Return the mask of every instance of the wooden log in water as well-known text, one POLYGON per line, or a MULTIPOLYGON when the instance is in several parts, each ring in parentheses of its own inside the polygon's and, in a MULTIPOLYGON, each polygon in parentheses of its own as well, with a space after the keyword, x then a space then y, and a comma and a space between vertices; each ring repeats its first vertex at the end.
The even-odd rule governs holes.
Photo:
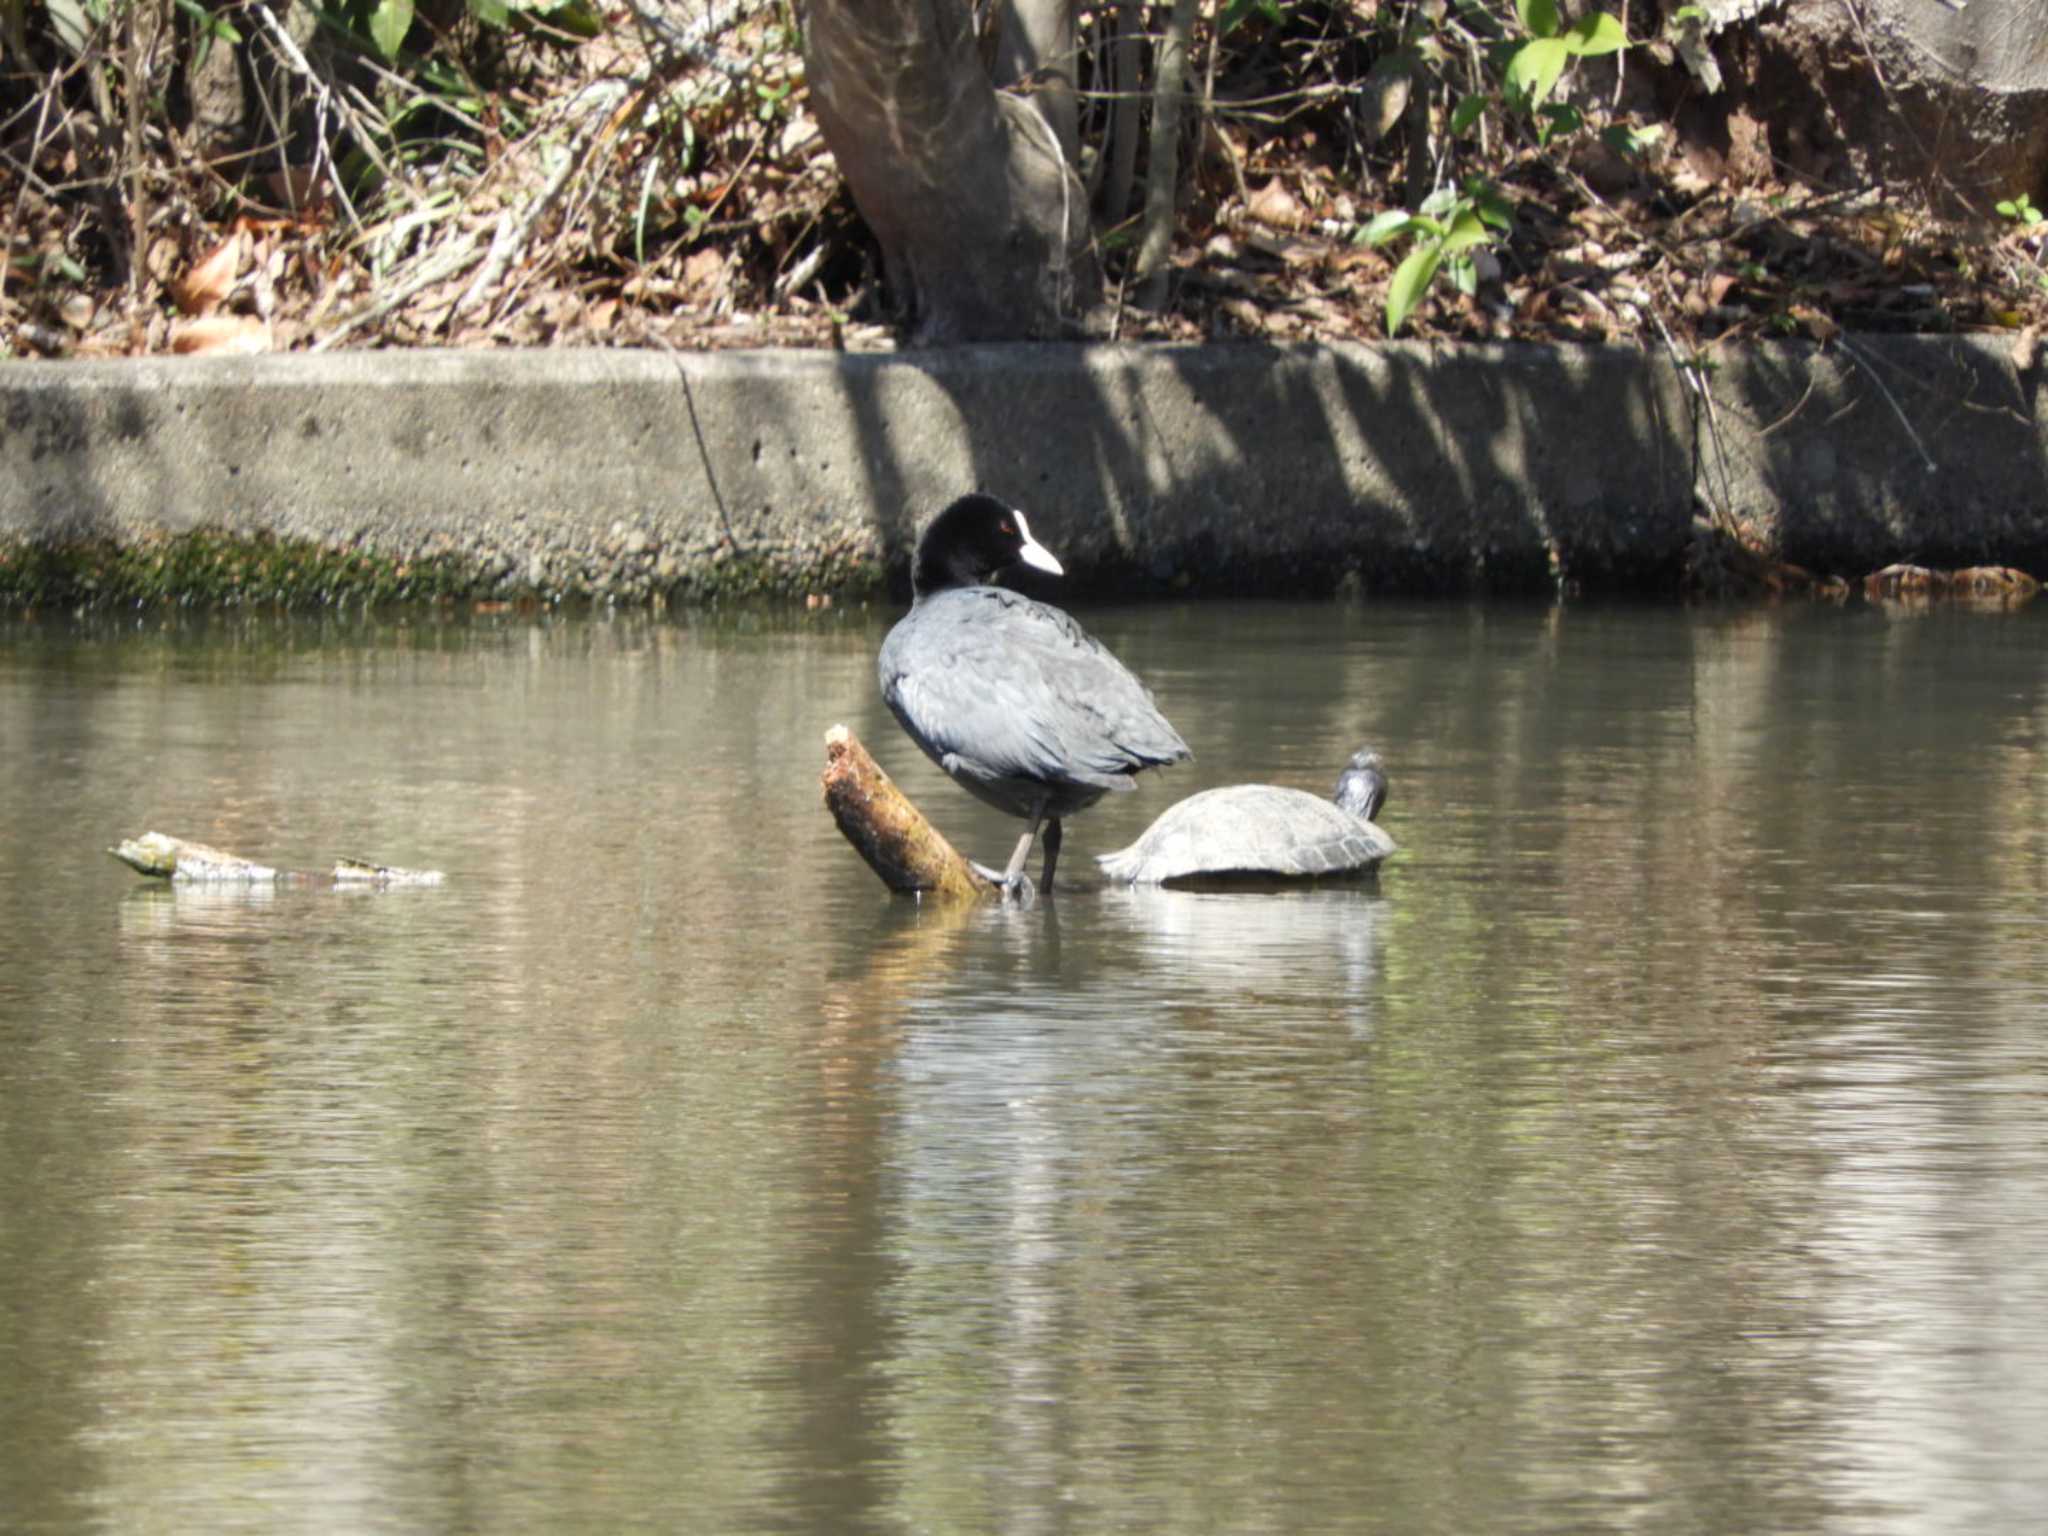
POLYGON ((294 883, 343 886, 438 885, 445 879, 441 871, 403 869, 344 856, 329 871, 285 871, 198 842, 152 831, 108 849, 108 853, 143 875, 184 883, 239 884, 294 883))
POLYGON ((1000 887, 977 873, 890 779, 845 725, 836 725, 826 733, 827 765, 821 777, 825 801, 841 833, 892 891, 949 900, 984 900, 1000 895, 1000 887))

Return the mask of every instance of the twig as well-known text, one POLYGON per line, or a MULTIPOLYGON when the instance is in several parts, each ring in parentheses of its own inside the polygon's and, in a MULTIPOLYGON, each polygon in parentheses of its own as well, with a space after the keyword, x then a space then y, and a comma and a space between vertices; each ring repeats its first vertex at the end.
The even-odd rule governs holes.
POLYGON ((1771 435, 1800 415, 1818 387, 1819 379, 1815 376, 1809 375, 1806 389, 1793 407, 1776 420, 1757 430, 1756 437, 1761 438, 1771 435))
POLYGON ((1681 357, 1674 340, 1654 305, 1645 305, 1640 308, 1652 321, 1681 376, 1699 400, 1706 427, 1706 438, 1712 449, 1712 466, 1707 465, 1705 455, 1700 456, 1703 483, 1700 492, 1716 525, 1731 536, 1736 535, 1736 520, 1728 483, 1727 451, 1720 435, 1715 400, 1698 365, 1681 357), (1721 481, 1720 496, 1714 496, 1711 480, 1717 470, 1721 481))
POLYGON ((138 2, 126 6, 123 19, 125 123, 130 236, 126 280, 130 305, 140 302, 149 222, 148 190, 144 178, 143 127, 143 100, 147 91, 146 72, 140 20, 142 8, 138 2))
POLYGON ((38 181, 33 170, 47 141, 45 134, 50 111, 57 97, 57 83, 62 71, 53 67, 48 87, 42 94, 35 131, 32 137, 27 159, 22 168, 22 178, 5 230, 0 232, 0 298, 4 298, 10 269, 14 237, 30 187, 38 181))
POLYGON ((1180 109, 1197 0, 1175 0, 1157 63, 1156 96, 1150 139, 1143 235, 1135 267, 1140 307, 1158 310, 1166 301, 1170 251, 1177 200, 1180 109))
POLYGON ((738 542, 726 504, 719 489, 714 463, 700 423, 687 371, 676 354, 677 349, 660 333, 649 331, 649 336, 669 355, 683 389, 685 404, 709 490, 718 513, 727 544, 737 551, 738 542))
POLYGON ((328 181, 353 228, 362 228, 362 218, 347 194, 345 181, 333 159, 324 123, 330 112, 342 122, 361 149, 390 185, 406 185, 382 156, 376 144, 377 136, 364 127, 342 96, 313 68, 272 9, 265 4, 246 8, 271 35, 271 40, 292 71, 305 81, 313 96, 316 116, 322 126, 315 136, 316 152, 314 179, 317 183, 324 162, 328 181))
POLYGON ((1863 369, 1891 407, 1922 460, 1925 472, 1933 474, 1938 472, 1938 466, 1928 453, 1913 425, 1873 366, 1845 336, 1838 336, 1836 340, 1844 352, 1863 369))
POLYGON ((822 240, 793 265, 775 279, 772 289, 778 297, 787 300, 800 292, 816 275, 829 253, 828 247, 822 240))
POLYGON ((710 39, 726 32, 746 16, 768 8, 768 0, 732 0, 723 4, 714 3, 687 26, 679 26, 638 0, 626 0, 643 33, 675 57, 705 66, 736 81, 747 81, 758 71, 754 60, 742 60, 710 45, 710 39))
POLYGON ((355 330, 402 307, 421 291, 456 274, 476 259, 476 240, 473 233, 465 238, 460 247, 452 250, 446 242, 422 263, 414 275, 376 300, 337 322, 334 328, 314 342, 309 351, 324 351, 355 330))
POLYGON ((559 164, 537 194, 529 200, 515 226, 510 209, 500 214, 492 243, 476 276, 443 317, 439 329, 445 331, 474 301, 494 287, 516 253, 526 247, 537 225, 584 162, 584 153, 593 141, 603 138, 615 108, 628 92, 624 82, 617 80, 599 80, 578 93, 567 106, 567 116, 581 120, 584 125, 565 148, 559 164), (599 115, 600 102, 604 97, 611 97, 599 115))

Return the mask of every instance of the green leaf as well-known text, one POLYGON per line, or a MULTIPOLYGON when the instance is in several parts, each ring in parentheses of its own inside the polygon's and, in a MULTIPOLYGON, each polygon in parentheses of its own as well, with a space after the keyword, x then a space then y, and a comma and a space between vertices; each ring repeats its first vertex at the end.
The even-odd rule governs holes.
POLYGON ((45 7, 51 27, 61 44, 75 56, 83 54, 96 22, 78 0, 45 0, 45 7))
POLYGON ((220 41, 232 46, 239 46, 243 40, 240 33, 224 15, 209 11, 196 0, 175 0, 178 9, 184 12, 192 28, 195 41, 190 67, 195 70, 203 67, 215 42, 220 41))
POLYGON ((1419 61, 1414 50, 1409 47, 1397 47, 1379 55, 1367 71, 1366 80, 1375 82, 1392 78, 1412 78, 1419 73, 1418 67, 1419 61))
POLYGON ((1559 134, 1577 132, 1583 125, 1583 117, 1577 108, 1567 103, 1552 102, 1542 107, 1539 114, 1541 120, 1538 130, 1539 145, 1546 145, 1559 134))
POLYGON ((481 25, 501 29, 508 27, 510 20, 510 9, 505 0, 468 0, 468 9, 481 25))
POLYGON ((1276 0, 1228 0, 1217 22, 1217 37, 1226 36, 1255 12, 1269 22, 1278 23, 1284 19, 1276 0))
POLYGON ((1390 285, 1386 307, 1387 332, 1390 337, 1397 334, 1425 293, 1443 257, 1443 248, 1440 242, 1430 241, 1417 246, 1399 265, 1390 285))
POLYGON ((1616 123, 1604 128, 1600 134, 1602 142, 1619 154, 1637 159, 1662 137, 1662 125, 1648 125, 1640 128, 1627 124, 1616 123))
POLYGON ((1460 100, 1452 112, 1449 122, 1450 132, 1454 135, 1463 134, 1477 121, 1489 104, 1489 98, 1482 94, 1471 94, 1460 100))
POLYGON ((1452 215, 1460 204, 1465 194, 1456 187, 1440 187, 1430 194, 1420 205, 1418 215, 1425 218, 1434 219, 1446 218, 1452 215))
POLYGON ((565 0, 565 3, 548 6, 545 12, 548 24, 560 31, 586 40, 597 37, 605 30, 605 19, 588 0, 565 0))
POLYGON ((1373 218, 1359 233, 1356 242, 1376 247, 1413 231, 1421 221, 1404 210, 1396 208, 1384 211, 1373 218))
POLYGON ((1560 28, 1556 0, 1517 0, 1516 8, 1518 17, 1527 31, 1532 37, 1545 39, 1554 37, 1560 28))
POLYGON ((1441 242, 1444 255, 1453 256, 1473 246, 1490 243, 1491 237, 1476 211, 1469 207, 1460 210, 1441 242))
POLYGON ((1593 57, 1620 51, 1628 46, 1627 34, 1617 19, 1603 12, 1593 12, 1582 18, 1564 34, 1563 41, 1571 54, 1581 57, 1593 57))
POLYGON ((1482 178, 1474 177, 1467 182, 1467 194, 1475 211, 1484 222, 1504 232, 1513 229, 1513 209, 1494 185, 1482 178))
POLYGON ((1517 50, 1506 71, 1505 85, 1532 110, 1544 100, 1555 85, 1568 59, 1567 45, 1561 38, 1547 37, 1530 42, 1517 50))
POLYGON ((371 40, 387 60, 396 60, 413 20, 413 0, 378 0, 368 20, 371 40))

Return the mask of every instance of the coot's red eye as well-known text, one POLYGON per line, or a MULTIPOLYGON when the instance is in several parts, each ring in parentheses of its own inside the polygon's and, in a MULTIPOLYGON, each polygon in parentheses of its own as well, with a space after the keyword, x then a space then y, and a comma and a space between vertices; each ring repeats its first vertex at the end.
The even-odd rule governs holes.
POLYGON ((1000 526, 1000 531, 1007 535, 1015 536, 1016 531, 1014 526, 1009 520, 1004 520, 1000 526))

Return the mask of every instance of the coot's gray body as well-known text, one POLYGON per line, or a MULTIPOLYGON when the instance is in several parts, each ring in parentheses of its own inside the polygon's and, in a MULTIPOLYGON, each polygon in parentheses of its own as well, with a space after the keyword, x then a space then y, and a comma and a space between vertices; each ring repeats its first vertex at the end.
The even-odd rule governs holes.
POLYGON ((1059 563, 1032 539, 1022 514, 982 495, 954 502, 924 533, 913 574, 914 606, 887 636, 877 660, 883 699, 908 734, 955 782, 981 800, 1031 824, 1001 878, 1016 888, 1038 826, 1045 824, 1044 888, 1050 889, 1061 837, 1061 818, 1093 806, 1105 793, 1129 791, 1138 771, 1183 760, 1192 754, 1139 681, 1067 613, 1016 592, 983 584, 991 573, 1016 562, 1059 573, 1059 563))
POLYGON ((1200 792, 1169 807, 1133 845, 1097 860, 1110 879, 1125 883, 1154 883, 1203 877, 1252 876, 1285 879, 1345 876, 1373 869, 1397 849, 1394 840, 1372 820, 1385 800, 1386 782, 1380 757, 1369 749, 1356 753, 1339 779, 1335 800, 1321 799, 1305 791, 1262 784, 1237 785, 1200 792))

